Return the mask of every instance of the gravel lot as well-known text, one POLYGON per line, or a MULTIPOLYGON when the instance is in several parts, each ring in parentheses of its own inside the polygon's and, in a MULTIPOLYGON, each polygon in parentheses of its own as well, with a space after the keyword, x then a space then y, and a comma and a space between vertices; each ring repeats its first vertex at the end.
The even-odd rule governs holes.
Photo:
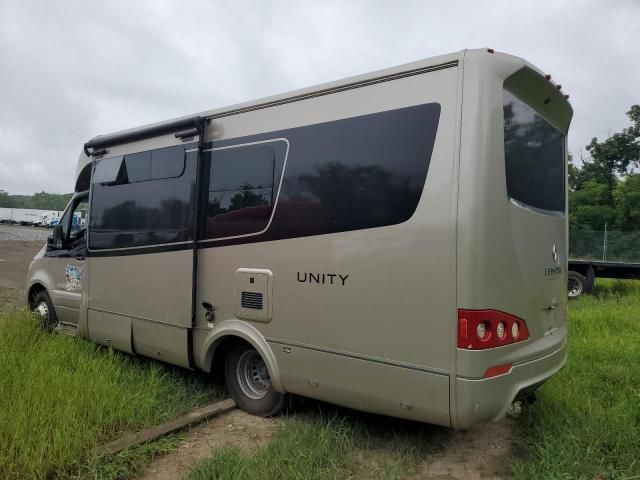
POLYGON ((0 310, 4 304, 23 305, 23 293, 28 267, 34 255, 41 249, 50 233, 48 229, 4 225, 0 225, 0 310))
POLYGON ((0 225, 0 242, 8 240, 19 241, 39 241, 46 242, 47 237, 51 234, 51 230, 45 228, 29 227, 5 225, 0 225))

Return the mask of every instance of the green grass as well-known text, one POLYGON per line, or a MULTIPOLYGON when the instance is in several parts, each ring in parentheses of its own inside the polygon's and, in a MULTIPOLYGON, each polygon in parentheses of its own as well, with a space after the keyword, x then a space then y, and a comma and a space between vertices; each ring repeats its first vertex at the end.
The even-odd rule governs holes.
POLYGON ((130 475, 149 457, 167 450, 175 444, 175 437, 130 449, 115 457, 92 458, 89 451, 94 447, 121 436, 168 420, 220 395, 219 388, 211 387, 204 377, 152 361, 121 354, 80 339, 48 334, 41 331, 35 318, 28 312, 15 309, 0 315, 0 478, 119 478, 130 475))
POLYGON ((538 403, 527 409, 517 428, 516 459, 514 474, 517 479, 640 479, 640 281, 598 280, 592 296, 585 295, 570 303, 568 323, 569 327, 568 360, 564 369, 546 383, 540 391, 538 403))
POLYGON ((266 445, 254 452, 245 452, 235 447, 227 447, 217 450, 212 457, 198 464, 189 476, 188 480, 231 479, 247 480, 268 478, 279 479, 324 479, 367 478, 402 479, 415 472, 420 464, 433 452, 440 450, 451 436, 451 431, 444 428, 362 413, 311 401, 303 401, 305 405, 295 407, 295 416, 285 417, 283 425, 266 445))

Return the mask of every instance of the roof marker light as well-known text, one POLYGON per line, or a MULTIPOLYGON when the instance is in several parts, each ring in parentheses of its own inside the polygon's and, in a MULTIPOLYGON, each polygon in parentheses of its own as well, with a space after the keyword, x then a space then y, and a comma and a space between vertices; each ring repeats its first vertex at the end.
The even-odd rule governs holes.
POLYGON ((563 85, 559 84, 555 86, 557 87, 556 88, 559 90, 561 90, 562 86, 563 85))
POLYGON ((551 80, 552 76, 550 74, 546 74, 545 77, 547 80, 551 80))
POLYGON ((567 94, 563 97, 568 100, 570 97, 570 96, 571 95, 567 94))
POLYGON ((491 54, 495 53, 495 50, 493 48, 489 48, 487 49, 488 53, 493 53, 491 54))

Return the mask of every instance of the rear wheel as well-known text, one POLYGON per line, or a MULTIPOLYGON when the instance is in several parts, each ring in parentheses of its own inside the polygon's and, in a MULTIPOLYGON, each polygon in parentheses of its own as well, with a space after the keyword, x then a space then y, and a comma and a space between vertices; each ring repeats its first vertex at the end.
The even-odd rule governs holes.
POLYGON ((273 388, 266 364, 259 353, 248 344, 238 343, 232 347, 226 355, 225 364, 225 377, 227 387, 237 405, 248 413, 264 417, 275 415, 283 408, 285 399, 283 394, 273 388))
POLYGON ((585 289, 586 283, 586 278, 581 274, 577 272, 573 271, 568 271, 568 285, 567 283, 568 290, 568 298, 576 298, 582 294, 585 289))
POLYGON ((49 296, 45 291, 41 291, 36 296, 33 303, 33 310, 40 318, 42 328, 46 331, 54 331, 58 324, 57 317, 49 296))

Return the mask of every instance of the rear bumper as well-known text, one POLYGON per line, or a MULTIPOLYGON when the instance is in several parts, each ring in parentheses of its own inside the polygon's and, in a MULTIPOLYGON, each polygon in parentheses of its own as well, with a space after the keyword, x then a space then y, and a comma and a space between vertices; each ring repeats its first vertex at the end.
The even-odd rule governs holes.
POLYGON ((566 339, 560 348, 542 357, 520 364, 514 365, 511 371, 507 374, 487 379, 474 379, 456 378, 456 410, 452 416, 454 428, 467 428, 480 423, 498 420, 504 416, 509 406, 520 392, 532 386, 542 383, 562 368, 566 361, 566 339))

